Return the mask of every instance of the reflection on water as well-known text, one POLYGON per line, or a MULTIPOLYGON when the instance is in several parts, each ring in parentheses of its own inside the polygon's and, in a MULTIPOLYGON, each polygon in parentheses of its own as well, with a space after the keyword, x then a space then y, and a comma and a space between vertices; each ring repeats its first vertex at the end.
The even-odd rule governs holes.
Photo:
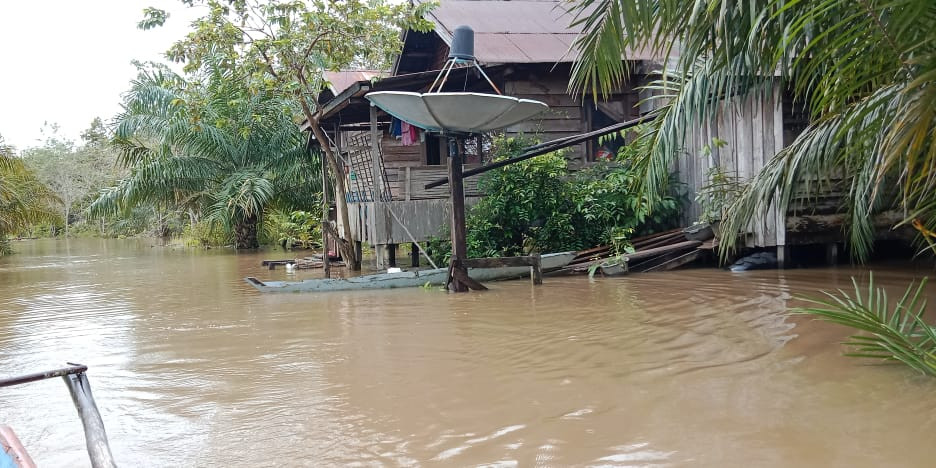
MULTIPOLYGON (((124 466, 486 465, 491 466, 931 466, 936 450, 924 435, 936 430, 936 383, 897 367, 868 365, 841 356, 839 344, 847 330, 783 314, 797 293, 848 286, 853 270, 801 270, 732 274, 717 270, 696 270, 593 281, 583 278, 548 278, 541 288, 524 281, 491 284, 492 291, 458 296, 422 289, 314 294, 262 295, 243 283, 242 276, 285 279, 283 270, 272 272, 258 266, 262 258, 289 256, 283 253, 241 254, 171 250, 143 241, 79 240, 18 243, 19 255, 0 258, 0 358, 5 376, 57 367, 66 361, 85 363, 117 460, 124 466)), ((57 380, 0 390, 0 421, 14 427, 41 466, 87 466, 81 426, 64 385, 57 380)), ((902 291, 914 272, 879 268, 874 279, 902 291)))

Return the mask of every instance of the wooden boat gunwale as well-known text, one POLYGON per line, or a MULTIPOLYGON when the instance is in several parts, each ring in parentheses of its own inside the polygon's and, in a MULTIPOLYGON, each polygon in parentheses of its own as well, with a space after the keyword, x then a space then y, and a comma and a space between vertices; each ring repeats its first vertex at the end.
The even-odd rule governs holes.
MULTIPOLYGON (((322 278, 297 281, 263 281, 253 277, 244 278, 246 282, 261 292, 319 292, 417 287, 428 285, 443 285, 447 279, 448 268, 437 269, 404 271, 395 273, 380 273, 348 278, 322 278)), ((516 278, 529 274, 530 267, 511 267, 492 268, 469 268, 469 277, 481 282, 502 280, 516 278)), ((551 271, 562 267, 572 261, 577 253, 573 251, 541 255, 542 271, 551 271)))

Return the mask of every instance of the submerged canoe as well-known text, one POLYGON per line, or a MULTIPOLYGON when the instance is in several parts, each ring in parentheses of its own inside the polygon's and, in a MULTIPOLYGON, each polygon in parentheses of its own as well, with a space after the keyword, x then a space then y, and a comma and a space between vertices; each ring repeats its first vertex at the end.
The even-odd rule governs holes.
MULTIPOLYGON (((262 281, 253 277, 244 278, 246 282, 262 292, 313 292, 376 289, 419 287, 427 285, 444 285, 447 279, 448 271, 447 267, 438 269, 407 271, 392 273, 382 273, 349 278, 335 278, 313 279, 298 281, 262 281)), ((530 267, 500 267, 496 268, 469 268, 469 277, 481 282, 510 279, 528 275, 530 271, 530 267)), ((576 256, 575 251, 541 255, 541 269, 545 272, 560 268, 568 264, 576 256)))

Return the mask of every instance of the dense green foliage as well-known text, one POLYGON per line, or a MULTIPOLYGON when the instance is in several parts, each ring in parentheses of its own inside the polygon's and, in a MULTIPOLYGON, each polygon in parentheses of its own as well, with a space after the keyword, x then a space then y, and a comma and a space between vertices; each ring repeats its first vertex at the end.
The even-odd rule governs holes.
POLYGON ((17 157, 13 148, 5 144, 0 135, 0 255, 11 253, 7 237, 27 231, 34 224, 53 221, 58 217, 52 205, 58 201, 53 192, 39 180, 34 173, 25 165, 23 160, 17 157))
MULTIPOLYGON (((37 176, 57 197, 56 207, 61 213, 61 222, 48 226, 47 234, 53 235, 61 228, 67 238, 74 227, 82 231, 95 231, 106 236, 108 223, 88 223, 83 213, 98 194, 100 189, 117 181, 121 173, 120 169, 116 166, 117 152, 109 143, 109 135, 100 119, 94 119, 90 127, 82 133, 82 143, 78 144, 60 136, 56 125, 50 125, 44 128, 45 139, 41 145, 24 150, 22 154, 25 162, 37 176)), ((38 230, 43 233, 45 226, 39 226, 38 230)))
MULTIPOLYGON (((581 171, 571 172, 562 153, 556 152, 520 162, 486 173, 479 182, 479 187, 487 195, 470 209, 467 220, 469 256, 476 257, 520 255, 529 252, 551 252, 582 249, 602 244, 610 244, 624 232, 642 234, 675 226, 679 217, 679 204, 673 196, 664 197, 651 205, 635 191, 631 180, 634 176, 627 165, 618 163, 601 163, 581 171)), ((522 139, 507 139, 496 142, 495 160, 510 157, 520 152, 530 143, 522 139)))
POLYGON ((280 211, 274 211, 267 216, 265 220, 263 236, 267 241, 288 250, 296 246, 304 248, 320 247, 322 236, 320 220, 321 216, 317 211, 299 211, 290 212, 280 211))
POLYGON ((814 306, 795 309, 795 312, 816 316, 823 320, 851 327, 867 333, 851 336, 846 345, 854 349, 849 356, 901 362, 924 374, 936 377, 936 328, 924 322, 926 303, 924 288, 926 284, 925 279, 917 285, 911 284, 898 302, 892 308, 884 288, 874 288, 873 276, 871 276, 866 291, 862 291, 857 282, 853 280, 854 295, 839 290, 837 294, 826 293, 827 299, 805 299, 814 306))
MULTIPOLYGON (((414 5, 410 3, 381 0, 306 1, 278 0, 182 0, 186 5, 203 8, 207 13, 194 21, 190 33, 167 52, 168 59, 184 63, 186 71, 193 72, 210 63, 237 70, 247 82, 278 98, 290 99, 307 121, 322 150, 324 159, 332 174, 339 219, 344 232, 351 232, 344 187, 344 174, 327 138, 317 125, 321 110, 318 106, 320 93, 328 86, 324 72, 366 67, 386 70, 402 44, 401 29, 428 31, 432 25, 422 17, 434 4, 430 2, 414 5)), ((143 30, 163 25, 169 16, 163 10, 151 8, 144 11, 145 17, 138 25, 143 30)), ((353 269, 359 269, 360 261, 350 243, 344 239, 336 239, 343 254, 353 269)))
POLYGON ((263 90, 248 88, 243 78, 221 67, 207 66, 200 73, 187 79, 160 67, 142 72, 126 96, 122 112, 117 118, 115 141, 121 151, 119 160, 130 169, 130 174, 115 186, 104 191, 91 207, 93 213, 98 215, 123 211, 145 204, 172 211, 190 213, 193 225, 204 219, 218 224, 232 237, 237 248, 257 248, 259 226, 268 209, 299 209, 319 204, 319 158, 305 149, 305 141, 292 119, 296 109, 292 103, 263 90))

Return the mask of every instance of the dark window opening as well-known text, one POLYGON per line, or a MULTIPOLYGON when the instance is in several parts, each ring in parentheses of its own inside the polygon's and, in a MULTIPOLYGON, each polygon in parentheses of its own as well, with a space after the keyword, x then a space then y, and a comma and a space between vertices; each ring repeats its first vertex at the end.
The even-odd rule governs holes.
MULTIPOLYGON (((626 140, 620 135, 614 133, 588 141, 587 148, 588 152, 586 161, 599 161, 603 160, 608 161, 614 160, 618 150, 626 144, 626 140)), ((624 121, 623 115, 618 118, 612 117, 607 113, 615 113, 613 108, 609 106, 601 104, 597 107, 593 104, 588 106, 588 110, 590 123, 589 128, 590 131, 600 129, 624 121)))
POLYGON ((425 133, 426 157, 426 164, 431 166, 434 165, 441 165, 442 163, 440 143, 438 136, 427 133, 425 133))

